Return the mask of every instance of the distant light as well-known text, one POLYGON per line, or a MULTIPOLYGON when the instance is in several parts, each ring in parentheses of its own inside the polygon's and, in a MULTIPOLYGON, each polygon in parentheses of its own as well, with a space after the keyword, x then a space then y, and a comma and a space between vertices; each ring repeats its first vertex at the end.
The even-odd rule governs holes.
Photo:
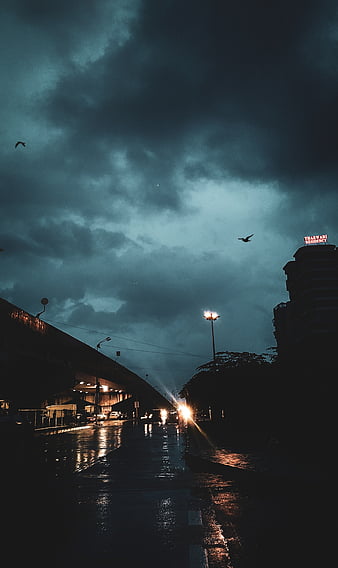
POLYGON ((10 317, 17 320, 26 325, 35 331, 42 333, 46 333, 47 327, 45 323, 36 317, 32 316, 20 309, 16 309, 18 310, 14 310, 10 313, 10 317))
POLYGON ((204 310, 204 315, 203 317, 207 320, 215 320, 219 318, 220 317, 218 313, 217 312, 207 311, 209 310, 205 311, 204 310))
POLYGON ((324 235, 316 235, 308 236, 304 236, 304 243, 307 244, 313 244, 326 243, 328 238, 328 235, 326 234, 322 234, 324 235))
POLYGON ((192 411, 190 407, 189 407, 185 404, 179 404, 177 408, 177 410, 181 418, 186 422, 191 420, 192 418, 192 411))
POLYGON ((162 424, 165 424, 167 420, 168 416, 168 411, 165 409, 161 409, 160 411, 160 415, 162 424))

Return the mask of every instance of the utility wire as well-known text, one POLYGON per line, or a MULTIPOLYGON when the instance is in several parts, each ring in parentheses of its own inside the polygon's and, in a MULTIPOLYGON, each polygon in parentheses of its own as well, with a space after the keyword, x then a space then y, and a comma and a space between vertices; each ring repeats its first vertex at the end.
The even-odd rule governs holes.
MULTIPOLYGON (((110 336, 115 338, 133 342, 160 348, 161 349, 166 349, 165 347, 150 343, 130 338, 123 337, 112 334, 108 331, 97 330, 86 328, 63 322, 54 321, 45 319, 46 322, 53 324, 62 325, 71 327, 92 333, 96 333, 101 334, 109 333, 110 336)), ((172 352, 168 351, 164 352, 153 351, 123 347, 124 350, 139 351, 151 353, 156 353, 166 355, 180 355, 194 357, 198 358, 205 359, 205 356, 184 352, 172 352)), ((108 347, 112 347, 111 345, 108 347)))
MULTIPOLYGON (((137 351, 139 352, 154 353, 166 355, 178 355, 187 356, 201 358, 206 358, 204 356, 187 353, 181 352, 169 352, 153 351, 149 350, 137 349, 124 347, 120 349, 126 350, 137 351)), ((108 347, 112 347, 114 346, 110 346, 108 347)))

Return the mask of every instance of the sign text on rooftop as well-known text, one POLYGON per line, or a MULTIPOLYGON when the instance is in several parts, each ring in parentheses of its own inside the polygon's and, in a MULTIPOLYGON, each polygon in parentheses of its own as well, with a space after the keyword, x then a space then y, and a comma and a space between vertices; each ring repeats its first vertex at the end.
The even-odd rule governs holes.
POLYGON ((328 235, 326 234, 322 234, 324 235, 319 235, 305 236, 304 239, 305 244, 313 244, 326 243, 327 241, 328 235))

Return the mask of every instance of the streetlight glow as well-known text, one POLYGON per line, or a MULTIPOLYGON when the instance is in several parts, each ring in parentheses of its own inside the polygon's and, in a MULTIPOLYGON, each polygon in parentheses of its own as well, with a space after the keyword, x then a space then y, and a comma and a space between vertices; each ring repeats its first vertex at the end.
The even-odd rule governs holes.
POLYGON ((204 315, 203 317, 207 320, 212 320, 214 321, 220 317, 220 315, 216 312, 211 311, 207 310, 205 312, 204 310, 204 315))
POLYGON ((211 322, 212 343, 213 355, 213 359, 215 365, 216 354, 215 351, 214 329, 214 321, 218 319, 221 316, 216 312, 214 312, 209 310, 205 310, 204 312, 204 316, 203 317, 207 320, 211 322))

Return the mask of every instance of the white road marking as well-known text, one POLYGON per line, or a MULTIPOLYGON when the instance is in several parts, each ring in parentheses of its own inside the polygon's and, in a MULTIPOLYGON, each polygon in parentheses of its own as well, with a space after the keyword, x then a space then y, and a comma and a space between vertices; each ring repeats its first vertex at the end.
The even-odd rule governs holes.
MULTIPOLYGON (((189 568, 208 568, 208 558, 207 553, 203 546, 198 544, 191 544, 189 547, 189 568)), ((188 510, 188 521, 189 527, 203 527, 202 519, 202 515, 200 510, 188 510)))
POLYGON ((202 526, 202 518, 201 511, 199 510, 189 510, 188 513, 188 522, 189 526, 202 526))
POLYGON ((189 567, 192 568, 208 568, 208 560, 206 550, 200 545, 190 545, 189 550, 189 567))

